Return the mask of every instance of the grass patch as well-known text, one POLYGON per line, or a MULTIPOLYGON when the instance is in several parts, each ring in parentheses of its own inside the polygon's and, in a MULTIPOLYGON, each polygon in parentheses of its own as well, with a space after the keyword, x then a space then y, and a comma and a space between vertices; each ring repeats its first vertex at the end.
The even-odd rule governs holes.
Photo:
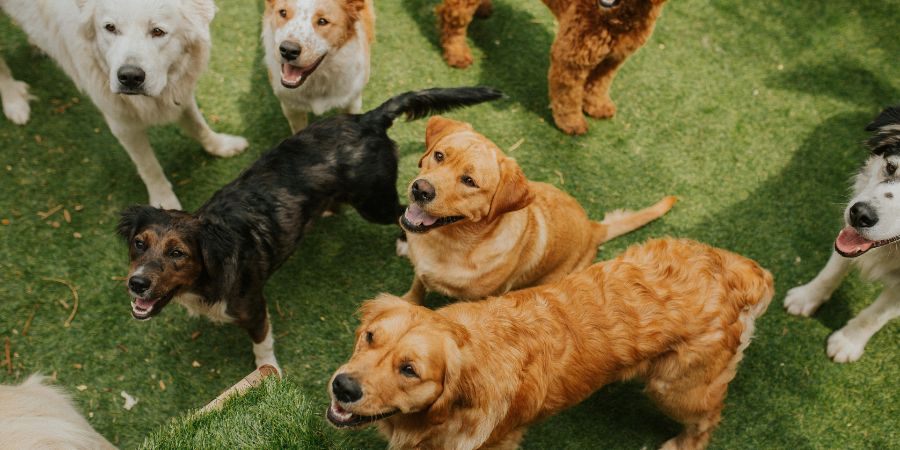
MULTIPOLYGON (((662 235, 693 238, 753 257, 775 274, 778 293, 731 386, 721 426, 713 436, 711 448, 899 448, 900 393, 897 320, 875 335, 860 362, 842 366, 825 357, 825 339, 873 300, 878 289, 852 276, 811 320, 790 317, 779 307, 785 290, 811 279, 828 259, 851 176, 865 158, 863 126, 884 106, 900 100, 896 2, 865 0, 851 2, 679 0, 668 3, 649 43, 624 65, 611 89, 619 114, 610 121, 589 120, 590 134, 573 139, 553 128, 545 79, 554 20, 540 1, 496 0, 493 18, 473 21, 469 36, 477 62, 467 70, 448 69, 441 60, 433 8, 439 0, 377 1, 377 36, 364 106, 373 107, 392 94, 425 87, 488 84, 507 92, 508 99, 451 113, 452 118, 468 121, 504 149, 524 139, 513 154, 531 179, 552 183, 575 196, 595 219, 613 208, 646 206, 671 193, 682 200, 659 222, 606 244, 597 258, 609 258, 631 244, 662 235)), ((32 122, 20 128, 0 119, 0 218, 11 222, 0 226, 0 337, 11 338, 14 373, 0 369, 0 383, 14 383, 33 372, 56 373, 95 427, 111 441, 129 449, 139 445, 149 432, 202 405, 254 368, 250 342, 240 329, 191 318, 174 306, 149 322, 134 322, 121 278, 127 271, 126 247, 113 235, 118 210, 148 198, 125 151, 111 135, 101 115, 51 61, 29 46, 19 29, 0 16, 0 51, 19 78, 30 83, 35 94, 32 122), (72 302, 68 288, 45 277, 69 280, 78 290, 82 302, 70 328, 62 327, 71 312, 58 301, 72 302), (44 220, 36 214, 62 204, 71 214, 71 224, 59 213, 44 220), (130 412, 122 409, 122 389, 140 401, 130 412), (23 326, 34 311, 27 335, 23 326)), ((395 228, 368 224, 349 208, 338 216, 322 219, 267 285, 279 360, 320 421, 328 401, 324 383, 350 354, 357 305, 381 292, 404 293, 413 278, 409 262, 394 255, 395 228)), ((211 157, 175 127, 154 128, 150 140, 184 207, 194 209, 290 131, 266 80, 259 35, 262 1, 221 0, 213 28, 212 60, 198 87, 198 103, 217 130, 246 136, 251 145, 247 152, 230 160, 211 157)), ((526 449, 656 448, 679 429, 641 396, 639 386, 619 383, 529 430, 522 445, 526 449)), ((424 122, 398 122, 389 133, 399 144, 401 191, 414 175, 424 139, 424 122)), ((381 449, 385 443, 371 430, 341 433, 345 448, 381 449)), ((432 307, 445 300, 431 296, 432 307)))
POLYGON ((340 440, 336 438, 334 430, 317 418, 321 412, 305 398, 299 387, 288 379, 280 381, 271 376, 259 386, 249 390, 243 395, 230 398, 217 410, 204 414, 190 413, 172 420, 161 429, 150 434, 138 448, 145 449, 164 449, 285 448, 325 450, 342 448, 340 440))

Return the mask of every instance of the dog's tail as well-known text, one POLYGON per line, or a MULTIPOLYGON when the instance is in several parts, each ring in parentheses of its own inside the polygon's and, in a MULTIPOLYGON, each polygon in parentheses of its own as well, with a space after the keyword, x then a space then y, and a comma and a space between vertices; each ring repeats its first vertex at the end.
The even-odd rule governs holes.
POLYGON ((667 196, 652 206, 634 212, 626 210, 618 210, 612 211, 606 214, 602 222, 592 222, 595 240, 595 245, 599 245, 612 239, 635 230, 660 217, 667 213, 677 201, 676 196, 667 196))
POLYGON ((494 88, 486 87, 462 87, 460 88, 434 88, 403 93, 388 100, 378 107, 362 115, 361 121, 375 125, 382 129, 390 128, 395 119, 404 113, 409 121, 458 108, 501 98, 503 94, 494 88))

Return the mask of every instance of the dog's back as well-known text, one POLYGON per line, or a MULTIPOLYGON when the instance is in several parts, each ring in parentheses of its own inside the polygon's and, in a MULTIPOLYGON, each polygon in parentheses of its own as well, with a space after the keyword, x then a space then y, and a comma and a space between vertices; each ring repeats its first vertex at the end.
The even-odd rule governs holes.
POLYGON ((83 449, 90 450, 116 448, 93 429, 88 423, 75 409, 67 395, 60 389, 44 385, 42 375, 33 375, 19 386, 0 386, 0 449, 49 448, 83 449))

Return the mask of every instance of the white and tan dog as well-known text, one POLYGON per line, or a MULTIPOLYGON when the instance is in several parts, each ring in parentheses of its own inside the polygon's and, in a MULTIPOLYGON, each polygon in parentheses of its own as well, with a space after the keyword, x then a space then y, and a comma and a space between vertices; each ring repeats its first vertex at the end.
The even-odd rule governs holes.
POLYGON ((827 353, 837 363, 857 361, 862 355, 868 340, 890 320, 900 316, 900 238, 900 173, 897 169, 900 164, 900 107, 885 109, 866 129, 876 133, 868 142, 873 154, 865 163, 856 177, 852 197, 845 210, 845 226, 835 240, 833 253, 823 270, 810 283, 791 289, 787 294, 784 304, 789 313, 801 316, 809 316, 832 295, 853 265, 857 266, 865 277, 883 283, 883 290, 875 302, 828 338, 827 353))
MULTIPOLYGON (((180 204, 149 143, 147 130, 150 126, 177 122, 187 134, 200 142, 208 153, 223 157, 233 156, 248 147, 244 138, 213 132, 203 118, 194 98, 195 86, 208 61, 211 44, 209 30, 216 8, 212 0, 158 0, 150 2, 139 0, 0 0, 0 7, 22 27, 31 42, 52 57, 81 90, 86 93, 103 114, 111 130, 129 154, 148 190, 150 204, 180 210, 180 204)), ((3 97, 4 113, 15 123, 25 123, 29 117, 27 84, 15 81, 5 64, 0 64, 0 93, 3 97)))
POLYGON ((307 113, 321 114, 332 109, 341 109, 355 114, 362 113, 362 92, 368 81, 370 68, 370 48, 374 38, 374 10, 371 0, 266 0, 262 36, 270 82, 294 134, 307 126, 307 113))

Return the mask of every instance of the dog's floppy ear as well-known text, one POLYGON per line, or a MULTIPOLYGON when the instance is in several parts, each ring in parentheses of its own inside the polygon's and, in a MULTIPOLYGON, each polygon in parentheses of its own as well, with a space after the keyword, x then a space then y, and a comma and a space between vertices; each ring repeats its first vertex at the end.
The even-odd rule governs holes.
POLYGON ((876 134, 867 140, 867 145, 874 154, 879 155, 884 155, 885 153, 900 152, 900 107, 895 106, 884 109, 871 123, 867 125, 866 130, 876 134))
POLYGON ((117 232, 124 240, 129 241, 136 234, 139 229, 143 228, 150 219, 156 214, 160 212, 160 209, 147 205, 134 205, 127 208, 120 213, 120 219, 117 226, 117 232))
POLYGON ((421 167, 424 160, 434 149, 434 146, 444 137, 458 131, 472 131, 473 129, 471 125, 467 123, 448 119, 439 115, 430 117, 426 126, 426 137, 425 135, 426 150, 425 154, 420 158, 419 167, 421 167))
POLYGON ((360 319, 361 326, 367 324, 382 315, 392 310, 399 309, 404 309, 413 306, 408 302, 399 297, 385 293, 381 293, 376 298, 367 301, 362 304, 359 309, 360 319))
POLYGON ((217 11, 215 3, 211 0, 191 0, 194 17, 202 22, 203 26, 208 27, 212 21, 217 11))
POLYGON ((365 4, 366 0, 344 0, 344 10, 351 22, 359 19, 361 11, 365 8, 365 4))
POLYGON ((441 317, 440 321, 435 327, 435 332, 443 333, 446 337, 443 341, 444 359, 445 365, 443 383, 443 391, 428 410, 428 419, 433 425, 445 422, 450 416, 454 407, 460 404, 471 404, 477 394, 477 386, 473 385, 471 377, 463 377, 463 355, 462 350, 467 344, 469 340, 469 333, 462 325, 441 317))
POLYGON ((504 157, 500 162, 500 181, 491 203, 487 218, 490 222, 503 214, 524 208, 530 204, 534 198, 534 194, 530 189, 524 173, 513 158, 504 157))
POLYGON ((232 282, 229 278, 234 275, 233 272, 227 270, 228 266, 233 263, 233 259, 234 246, 229 238, 227 229, 218 225, 201 219, 198 224, 197 239, 197 244, 200 249, 204 270, 210 278, 221 280, 218 284, 223 286, 228 285, 232 282))

